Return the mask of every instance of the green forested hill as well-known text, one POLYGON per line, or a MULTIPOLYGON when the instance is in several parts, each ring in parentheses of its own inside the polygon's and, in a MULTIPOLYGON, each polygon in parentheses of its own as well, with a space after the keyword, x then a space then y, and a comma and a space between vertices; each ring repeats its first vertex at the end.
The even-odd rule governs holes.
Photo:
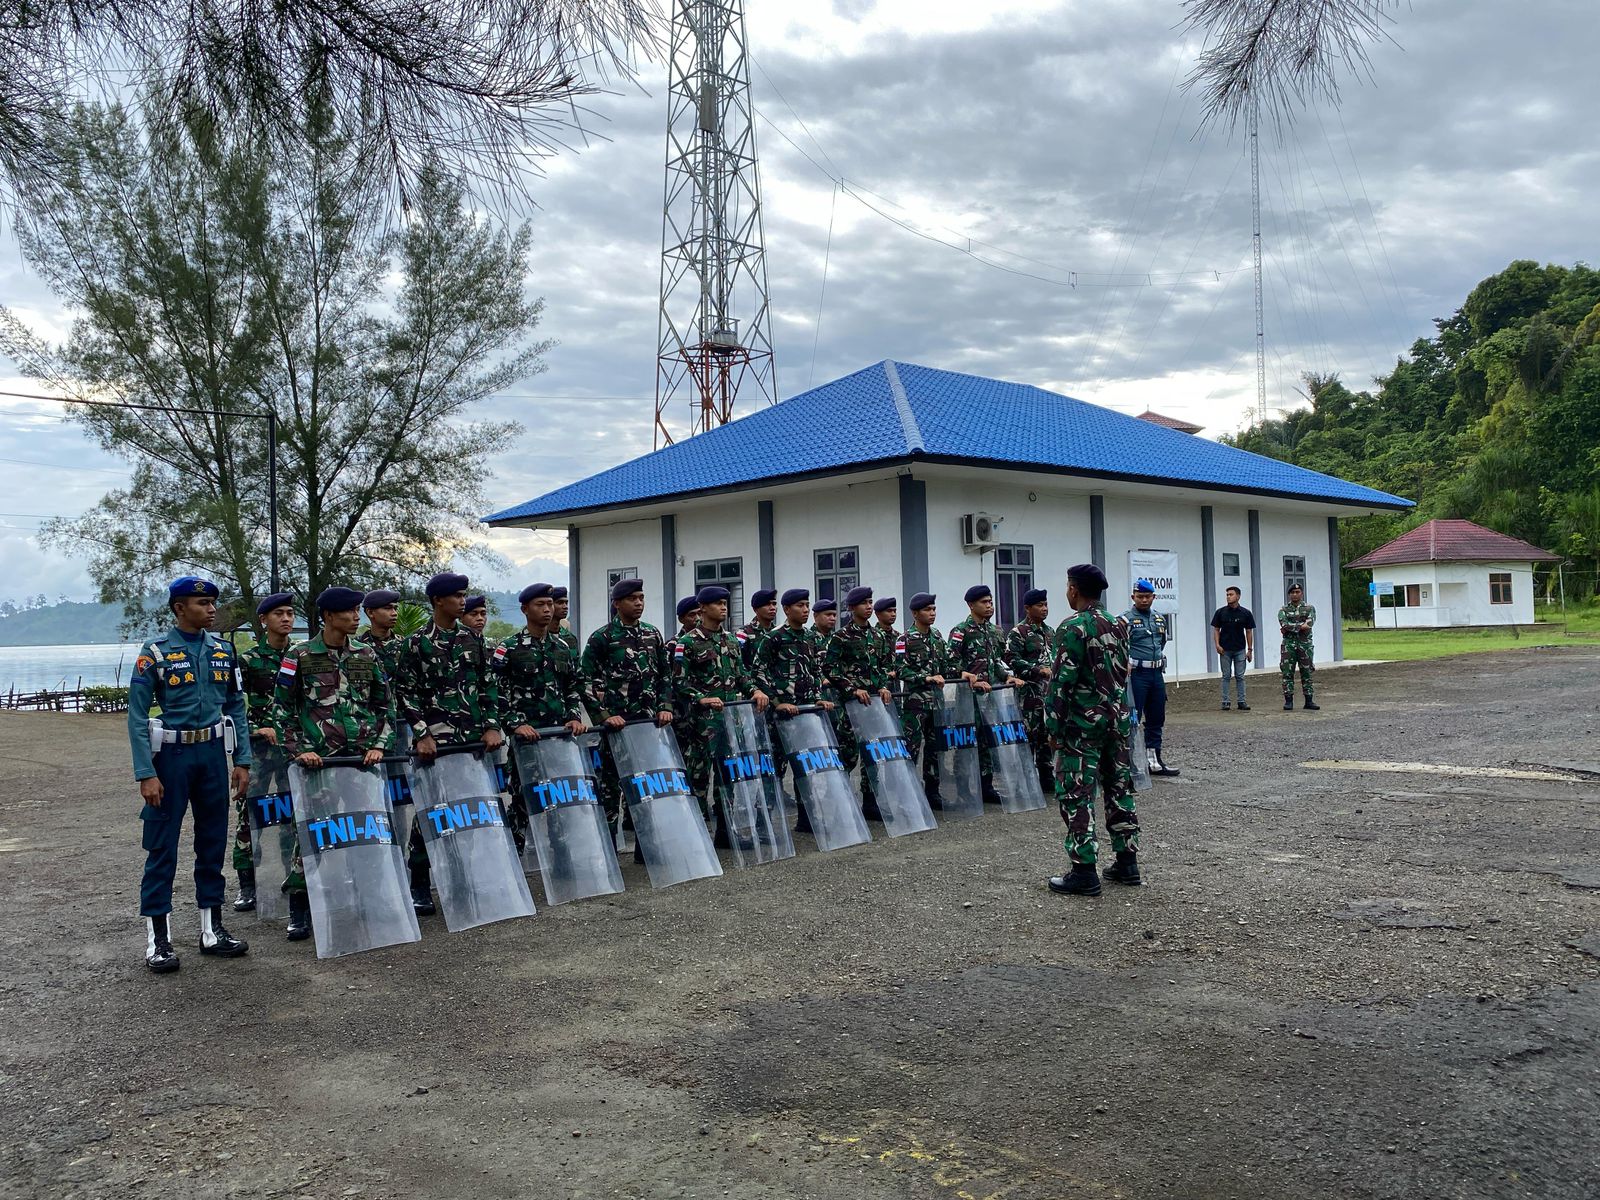
MULTIPOLYGON (((1351 392, 1336 376, 1304 376, 1310 406, 1222 439, 1240 447, 1401 495, 1418 503, 1415 513, 1365 518, 1344 524, 1343 553, 1347 562, 1433 516, 1465 518, 1567 556, 1567 595, 1595 593, 1600 580, 1600 273, 1583 264, 1565 267, 1520 260, 1475 287, 1454 315, 1436 320, 1437 335, 1417 341, 1374 391, 1351 392)), ((1357 572, 1344 579, 1344 612, 1353 616, 1369 612, 1365 575, 1357 572)))

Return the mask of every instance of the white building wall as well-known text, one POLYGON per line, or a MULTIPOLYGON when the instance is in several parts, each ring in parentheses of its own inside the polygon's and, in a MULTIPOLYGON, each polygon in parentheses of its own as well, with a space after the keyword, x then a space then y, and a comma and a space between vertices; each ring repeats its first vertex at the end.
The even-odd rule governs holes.
POLYGON ((1135 579, 1129 567, 1128 553, 1135 550, 1166 550, 1178 553, 1179 611, 1174 622, 1174 637, 1169 649, 1167 675, 1200 673, 1207 669, 1206 650, 1211 612, 1205 606, 1200 505, 1196 503, 1134 500, 1108 495, 1104 503, 1106 573, 1110 584, 1106 607, 1117 614, 1131 606, 1131 591, 1135 579))
POLYGON ((578 623, 580 635, 584 638, 610 618, 610 605, 606 582, 608 569, 637 568, 645 585, 647 605, 644 619, 659 625, 662 581, 661 524, 657 517, 583 528, 579 535, 580 578, 578 623))
POLYGON ((1314 662, 1334 662, 1334 613, 1333 578, 1330 565, 1327 517, 1302 515, 1262 508, 1260 518, 1263 596, 1255 603, 1245 602, 1257 619, 1257 666, 1276 669, 1281 643, 1275 615, 1284 602, 1283 557, 1291 555, 1304 557, 1306 565, 1306 599, 1317 609, 1317 622, 1314 633, 1314 662))
POLYGON ((816 489, 775 497, 773 534, 776 586, 780 592, 791 587, 804 587, 815 592, 814 551, 855 545, 859 549, 860 583, 873 587, 877 596, 894 595, 904 601, 901 589, 900 519, 898 485, 893 477, 852 483, 830 482, 816 489))
POLYGON ((1441 595, 1449 605, 1453 623, 1476 626, 1530 624, 1534 623, 1533 584, 1532 564, 1527 563, 1440 563, 1434 565, 1441 595), (1512 603, 1508 605, 1490 603, 1490 573, 1509 573, 1512 577, 1512 603))
MULTIPOLYGON (((1205 613, 1206 629, 1202 632, 1207 644, 1211 641, 1210 621, 1212 613, 1225 604, 1225 589, 1230 586, 1238 587, 1242 593, 1241 603, 1246 607, 1251 607, 1249 593, 1251 589, 1248 506, 1219 506, 1214 507, 1214 550, 1215 603, 1212 612, 1205 613), (1224 575, 1224 565, 1228 554, 1237 558, 1237 575, 1224 575)), ((1199 597, 1203 601, 1203 589, 1199 597)))
MULTIPOLYGON (((676 517, 677 562, 674 601, 696 590, 695 564, 698 560, 741 558, 743 590, 739 611, 730 611, 730 623, 737 627, 750 620, 749 597, 760 585, 758 500, 731 497, 727 502, 711 507, 680 511, 676 517)), ((647 608, 647 619, 658 623, 661 618, 660 606, 652 601, 647 608)))
POLYGON ((1378 568, 1372 575, 1373 582, 1394 584, 1397 589, 1412 585, 1418 586, 1418 605, 1384 607, 1381 597, 1374 612, 1374 625, 1379 628, 1427 628, 1466 623, 1465 619, 1455 620, 1449 604, 1452 593, 1461 600, 1461 589, 1452 592, 1440 588, 1436 582, 1434 564, 1395 565, 1378 568))

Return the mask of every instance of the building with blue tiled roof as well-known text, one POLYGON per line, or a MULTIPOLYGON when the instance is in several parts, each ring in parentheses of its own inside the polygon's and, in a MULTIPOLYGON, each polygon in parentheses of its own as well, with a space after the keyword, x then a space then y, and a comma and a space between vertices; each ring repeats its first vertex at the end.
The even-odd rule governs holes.
MULTIPOLYGON (((606 620, 608 581, 627 574, 644 579, 651 601, 646 615, 672 629, 675 598, 715 579, 741 597, 761 587, 810 587, 815 600, 863 582, 903 599, 919 589, 941 593, 945 626, 966 615, 959 594, 980 579, 995 588, 997 617, 1011 623, 1027 587, 1048 587, 1062 617, 1065 568, 1078 561, 1097 561, 1111 578, 1113 609, 1150 562, 1170 569, 1178 635, 1172 670, 1191 674, 1215 666, 1208 624, 1226 586, 1241 586, 1246 606, 1270 615, 1290 581, 1302 580, 1325 619, 1317 657, 1338 659, 1338 519, 1412 506, 1407 500, 1032 386, 886 361, 488 516, 490 525, 562 530, 568 533, 574 624, 584 633, 606 620)), ((1275 659, 1276 633, 1268 616, 1260 630, 1260 662, 1275 659)))

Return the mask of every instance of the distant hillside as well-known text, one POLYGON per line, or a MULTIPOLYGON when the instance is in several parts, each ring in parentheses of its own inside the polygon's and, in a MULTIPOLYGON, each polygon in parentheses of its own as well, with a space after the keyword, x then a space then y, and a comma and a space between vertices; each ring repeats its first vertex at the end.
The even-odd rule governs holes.
POLYGON ((119 604, 84 603, 67 601, 45 606, 18 610, 8 614, 0 613, 0 646, 78 645, 83 644, 117 644, 125 640, 118 631, 123 612, 119 604))

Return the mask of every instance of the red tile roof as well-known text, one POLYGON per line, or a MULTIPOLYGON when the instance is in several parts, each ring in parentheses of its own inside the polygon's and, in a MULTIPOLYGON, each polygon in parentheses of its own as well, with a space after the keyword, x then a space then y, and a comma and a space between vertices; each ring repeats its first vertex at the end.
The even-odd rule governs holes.
POLYGON ((1521 540, 1499 533, 1462 519, 1433 519, 1348 564, 1350 569, 1431 562, 1498 562, 1502 561, 1557 562, 1561 557, 1521 540))
POLYGON ((1136 418, 1167 428, 1190 434, 1196 434, 1202 431, 1204 427, 1175 418, 1163 415, 1147 409, 1136 418))

